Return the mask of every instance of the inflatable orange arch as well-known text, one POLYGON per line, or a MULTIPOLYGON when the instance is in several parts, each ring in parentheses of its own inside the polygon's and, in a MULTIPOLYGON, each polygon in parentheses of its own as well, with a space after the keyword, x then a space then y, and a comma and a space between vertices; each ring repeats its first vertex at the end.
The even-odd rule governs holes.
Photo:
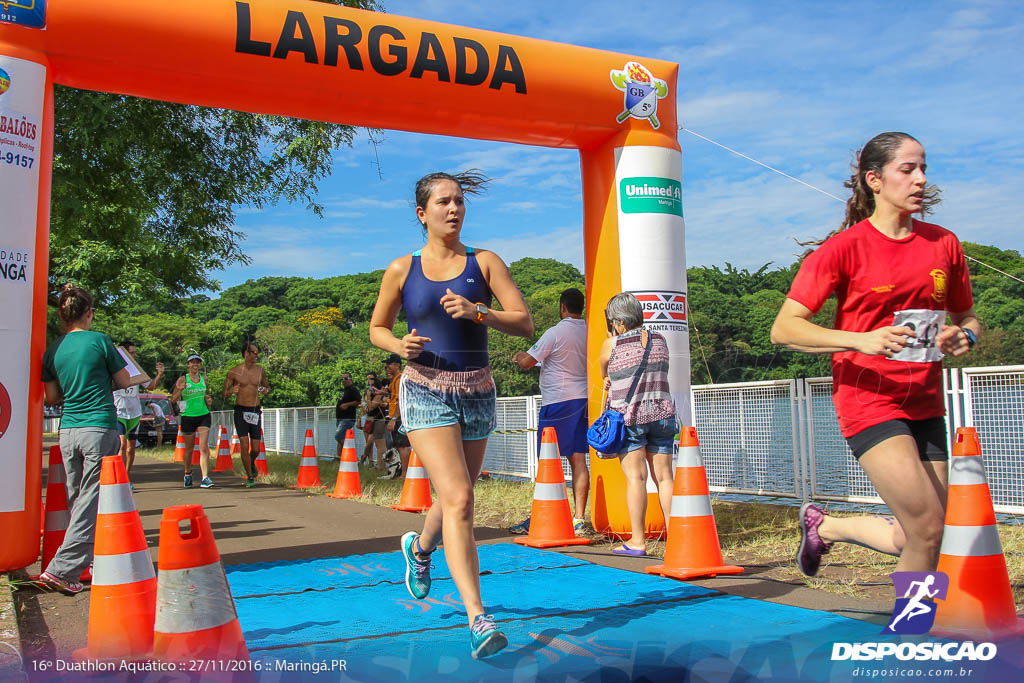
MULTIPOLYGON (((19 568, 35 562, 39 548, 42 410, 40 359, 44 352, 54 83, 147 98, 348 124, 579 150, 581 155, 587 307, 589 363, 592 417, 601 407, 597 351, 605 336, 603 309, 610 296, 623 290, 634 292, 643 303, 648 327, 665 333, 671 353, 671 384, 682 424, 691 424, 684 231, 681 197, 681 153, 676 137, 676 63, 299 0, 281 4, 271 0, 140 2, 133 0, 0 0, 0 203, 6 215, 0 231, 0 347, 11 350, 0 358, 0 466, 7 475, 0 482, 0 570, 19 568)), ((618 462, 592 459, 592 520, 595 527, 617 535, 629 531, 623 477, 618 462)), ((665 528, 655 496, 650 499, 648 532, 665 528)))

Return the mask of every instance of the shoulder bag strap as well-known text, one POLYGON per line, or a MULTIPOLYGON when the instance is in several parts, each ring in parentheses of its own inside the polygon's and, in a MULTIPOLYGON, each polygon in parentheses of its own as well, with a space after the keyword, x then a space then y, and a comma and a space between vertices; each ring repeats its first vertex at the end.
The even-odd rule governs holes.
MULTIPOLYGON (((634 377, 632 384, 625 400, 626 405, 629 405, 639 383, 640 379, 646 368, 651 346, 651 340, 649 332, 648 335, 648 342, 645 348, 642 360, 634 377)), ((643 335, 645 331, 641 328, 641 334, 640 339, 642 345, 643 343, 643 335)))

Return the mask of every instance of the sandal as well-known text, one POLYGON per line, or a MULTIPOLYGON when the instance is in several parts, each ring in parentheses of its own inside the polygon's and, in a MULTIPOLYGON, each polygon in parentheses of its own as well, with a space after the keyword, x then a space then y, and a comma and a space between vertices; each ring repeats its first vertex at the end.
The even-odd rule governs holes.
POLYGON ((68 581, 52 574, 44 570, 39 576, 34 579, 36 586, 45 590, 54 590, 69 595, 75 595, 83 591, 85 587, 82 583, 73 581, 68 581))
POLYGON ((619 547, 612 550, 612 554, 624 556, 641 557, 647 556, 646 549, 633 549, 624 544, 619 547))

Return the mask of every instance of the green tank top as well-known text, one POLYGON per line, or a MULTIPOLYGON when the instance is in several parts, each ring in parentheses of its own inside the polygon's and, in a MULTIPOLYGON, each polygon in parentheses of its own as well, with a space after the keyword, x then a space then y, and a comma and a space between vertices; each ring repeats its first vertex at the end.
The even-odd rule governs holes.
POLYGON ((207 387, 205 377, 200 374, 199 382, 193 383, 187 373, 185 376, 185 386, 181 396, 187 405, 181 415, 189 417, 200 417, 210 413, 205 401, 207 387))

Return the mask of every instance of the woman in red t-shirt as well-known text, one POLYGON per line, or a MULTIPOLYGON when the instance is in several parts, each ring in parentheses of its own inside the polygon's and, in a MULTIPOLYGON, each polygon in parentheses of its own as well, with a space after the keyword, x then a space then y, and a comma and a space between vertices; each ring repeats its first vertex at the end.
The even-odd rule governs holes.
POLYGON ((961 355, 975 345, 981 326, 975 315, 968 271, 959 241, 946 229, 911 218, 937 202, 937 191, 925 183, 925 151, 919 141, 904 133, 883 133, 870 140, 857 155, 855 172, 847 184, 853 191, 842 226, 805 259, 771 330, 772 341, 803 352, 832 354, 833 397, 842 433, 877 491, 896 517, 832 518, 811 502, 800 508, 802 538, 797 562, 805 575, 816 575, 821 557, 837 541, 856 543, 900 558, 895 571, 934 571, 943 533, 947 488, 947 454, 941 374, 942 354, 961 355), (834 329, 824 328, 809 321, 832 293, 838 299, 834 329))

